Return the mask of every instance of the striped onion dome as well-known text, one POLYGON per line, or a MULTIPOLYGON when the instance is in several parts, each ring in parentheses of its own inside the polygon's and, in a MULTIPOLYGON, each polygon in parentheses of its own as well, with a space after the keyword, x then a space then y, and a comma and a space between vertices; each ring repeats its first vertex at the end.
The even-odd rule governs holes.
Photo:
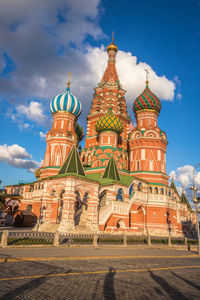
POLYGON ((71 93, 69 87, 68 87, 64 93, 58 95, 51 101, 50 105, 50 109, 52 113, 54 113, 60 111, 66 111, 74 114, 77 116, 79 116, 81 112, 82 108, 82 106, 78 99, 74 96, 71 93))
POLYGON ((138 96, 134 102, 133 109, 135 114, 138 110, 139 111, 146 109, 155 110, 159 115, 161 108, 161 103, 158 97, 154 94, 152 92, 149 88, 148 83, 148 81, 144 90, 141 95, 138 96))
POLYGON ((105 115, 101 117, 100 118, 97 122, 96 125, 96 130, 97 132, 108 131, 113 131, 119 134, 123 131, 123 125, 121 121, 118 116, 116 116, 113 112, 111 107, 110 107, 105 115))

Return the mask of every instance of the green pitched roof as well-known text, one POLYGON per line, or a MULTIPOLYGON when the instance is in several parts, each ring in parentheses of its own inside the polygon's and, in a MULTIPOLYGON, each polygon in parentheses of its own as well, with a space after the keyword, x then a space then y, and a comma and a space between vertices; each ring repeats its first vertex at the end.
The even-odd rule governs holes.
POLYGON ((179 195, 174 182, 173 177, 171 183, 170 188, 171 188, 179 195))
POLYGON ((191 207, 187 198, 184 192, 182 192, 181 198, 181 202, 186 204, 189 209, 191 209, 191 207))
POLYGON ((118 171, 115 160, 113 155, 111 155, 108 163, 104 172, 103 177, 103 178, 107 178, 112 179, 118 181, 120 181, 120 177, 118 171))
POLYGON ((58 175, 65 174, 75 174, 85 176, 85 173, 79 157, 76 147, 74 146, 71 151, 67 157, 67 158, 60 170, 58 174, 58 175))

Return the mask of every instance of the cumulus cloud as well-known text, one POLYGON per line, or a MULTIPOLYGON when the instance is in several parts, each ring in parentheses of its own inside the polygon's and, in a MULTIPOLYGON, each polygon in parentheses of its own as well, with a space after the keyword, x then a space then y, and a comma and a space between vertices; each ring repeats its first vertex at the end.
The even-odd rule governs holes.
POLYGON ((19 168, 26 169, 31 172, 32 172, 38 167, 41 165, 41 162, 39 162, 32 160, 32 156, 26 151, 26 149, 16 144, 9 146, 6 144, 2 145, 0 145, 0 162, 4 162, 14 167, 19 168))
POLYGON ((46 117, 45 116, 43 112, 42 105, 41 103, 33 101, 32 101, 27 105, 19 105, 16 109, 18 114, 25 115, 27 119, 34 121, 36 121, 42 123, 44 122, 46 117))
MULTIPOLYGON (((61 0, 57 1, 51 0, 37 0, 37 10, 35 0, 23 1, 25 0, 1 0, 0 7, 0 35, 1 37, 0 46, 11 58, 15 63, 17 67, 10 77, 10 79, 4 79, 0 84, 0 90, 12 101, 16 101, 18 98, 37 95, 39 97, 45 98, 55 93, 55 87, 59 81, 60 75, 66 75, 66 68, 71 67, 67 65, 73 58, 70 54, 69 50, 72 44, 72 53, 74 48, 79 48, 85 38, 90 35, 95 39, 104 35, 98 24, 98 10, 99 0, 61 0)), ((78 68, 78 58, 76 62, 78 68)))
MULTIPOLYGON (((10 56, 17 66, 9 76, 9 78, 3 78, 0 83, 0 91, 2 95, 14 103, 27 99, 38 99, 38 101, 49 101, 57 94, 62 92, 66 87, 66 71, 72 71, 72 92, 84 103, 92 101, 93 87, 96 87, 102 76, 107 63, 107 54, 103 46, 94 48, 84 42, 89 35, 96 39, 102 38, 104 35, 98 24, 99 16, 99 6, 100 0, 62 0, 58 1, 50 0, 37 0, 37 9, 35 9, 35 0, 23 1, 25 0, 2 0, 0 12, 0 33, 1 37, 0 48, 10 56)), ((127 90, 127 100, 132 101, 144 89, 145 75, 144 69, 148 69, 150 74, 150 87, 162 100, 173 100, 175 88, 177 83, 167 79, 165 75, 158 76, 153 68, 144 62, 138 62, 137 57, 128 52, 123 51, 119 51, 117 57, 117 67, 123 88, 127 90)), ((18 113, 22 107, 25 115, 36 122, 37 118, 27 105, 18 105, 18 113)), ((87 114, 90 105, 85 105, 83 116, 87 114)), ((35 100, 32 103, 35 109, 41 109, 35 100)))
MULTIPOLYGON (((182 187, 187 188, 192 185, 193 185, 193 173, 194 167, 190 165, 187 165, 180 167, 175 170, 171 171, 170 176, 172 178, 178 182, 182 187)), ((194 174, 195 183, 200 189, 200 171, 197 169, 194 174)))
MULTIPOLYGON (((167 79, 165 75, 158 76, 151 66, 144 62, 139 62, 136 56, 132 55, 132 53, 123 51, 118 51, 116 58, 116 65, 121 84, 123 88, 127 90, 127 100, 132 101, 144 90, 146 77, 145 69, 149 70, 149 75, 150 87, 154 93, 158 95, 162 100, 174 100, 175 83, 172 81, 167 79)), ((85 55, 85 59, 88 65, 89 70, 88 75, 84 80, 87 85, 92 79, 96 81, 94 86, 97 86, 97 82, 99 82, 105 70, 107 62, 108 57, 104 47, 103 46, 99 48, 93 48, 91 47, 87 49, 88 51, 85 55)), ((86 84, 81 84, 82 87, 86 84)))

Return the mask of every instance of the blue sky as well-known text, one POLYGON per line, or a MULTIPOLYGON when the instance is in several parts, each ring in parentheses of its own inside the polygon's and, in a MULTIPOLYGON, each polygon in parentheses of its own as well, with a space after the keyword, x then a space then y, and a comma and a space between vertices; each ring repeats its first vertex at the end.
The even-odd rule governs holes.
MULTIPOLYGON (((37 8, 34 0, 25 1, 21 0, 0 1, 0 121, 0 177, 4 185, 16 183, 20 180, 34 179, 33 169, 39 165, 43 159, 46 147, 44 136, 51 126, 51 117, 49 106, 51 99, 66 89, 67 72, 72 71, 72 78, 71 91, 83 103, 83 111, 79 120, 86 130, 86 123, 85 119, 92 100, 93 88, 97 86, 105 68, 107 59, 105 46, 110 42, 112 31, 115 31, 115 41, 118 46, 117 65, 122 86, 127 90, 127 98, 128 106, 131 111, 134 99, 144 88, 145 75, 144 68, 148 68, 150 72, 150 88, 162 99, 162 108, 159 120, 159 126, 166 132, 169 143, 167 151, 167 170, 168 174, 172 173, 178 185, 187 188, 191 184, 192 176, 192 166, 200 162, 199 116, 200 106, 199 94, 200 76, 200 62, 199 58, 200 48, 200 1, 194 0, 176 0, 162 1, 156 0, 134 1, 64 0, 57 1, 49 0, 41 0, 37 2, 37 8)), ((200 173, 196 173, 196 179, 200 187, 200 173)))

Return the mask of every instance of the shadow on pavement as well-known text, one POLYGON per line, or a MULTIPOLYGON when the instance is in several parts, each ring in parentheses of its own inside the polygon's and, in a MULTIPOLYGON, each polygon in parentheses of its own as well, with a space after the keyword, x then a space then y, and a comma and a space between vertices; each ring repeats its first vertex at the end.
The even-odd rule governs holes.
POLYGON ((197 285, 191 281, 182 277, 179 275, 173 272, 171 272, 173 275, 182 280, 193 287, 199 290, 200 290, 200 286, 198 285, 197 285))
MULTIPOLYGON (((35 266, 44 267, 48 267, 48 270, 50 267, 50 270, 44 274, 41 274, 41 277, 34 279, 24 284, 17 288, 13 289, 7 293, 2 296, 4 297, 0 298, 1 299, 13 299, 17 296, 18 297, 21 295, 22 298, 18 298, 21 299, 25 299, 23 294, 27 291, 32 291, 42 285, 48 277, 45 276, 48 275, 49 275, 56 271, 58 272, 59 271, 63 270, 63 268, 57 267, 39 262, 30 262, 28 263, 35 266)), ((69 270, 65 271, 66 274, 72 272, 72 271, 70 268, 69 270)), ((24 277, 24 280, 28 280, 30 279, 25 279, 24 277)), ((21 275, 22 277, 24 276, 22 275, 21 275)), ((25 277, 27 276, 25 275, 24 275, 25 277)))
POLYGON ((104 300, 114 300, 116 299, 114 287, 114 278, 116 271, 114 268, 110 267, 109 271, 106 275, 104 281, 103 292, 104 290, 104 300))
POLYGON ((149 273, 151 277, 156 283, 160 285, 165 292, 172 298, 170 299, 179 300, 177 299, 186 300, 190 300, 189 298, 185 297, 183 293, 182 293, 177 289, 169 285, 168 282, 161 277, 157 275, 156 275, 151 271, 149 271, 149 273))

